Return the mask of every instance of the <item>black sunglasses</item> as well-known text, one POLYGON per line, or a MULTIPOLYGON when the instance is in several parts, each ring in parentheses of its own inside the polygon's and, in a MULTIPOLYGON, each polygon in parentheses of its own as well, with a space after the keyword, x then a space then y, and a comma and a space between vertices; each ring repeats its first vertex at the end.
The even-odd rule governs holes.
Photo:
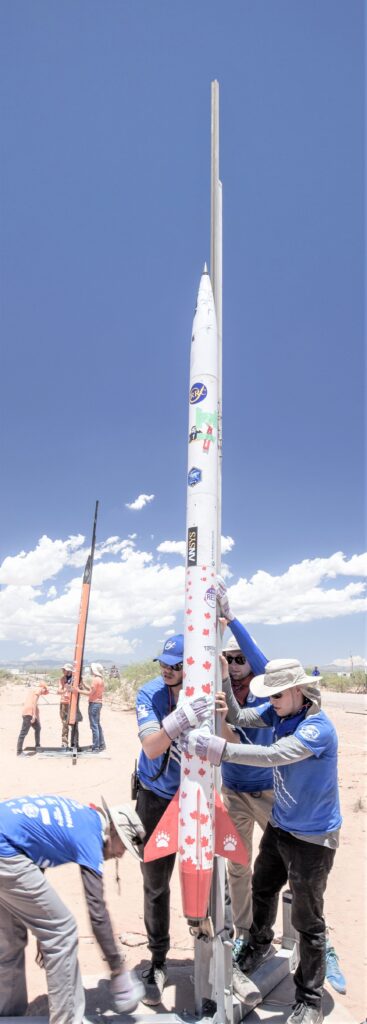
POLYGON ((284 690, 282 692, 274 694, 269 694, 269 698, 272 699, 280 699, 283 695, 284 690))
POLYGON ((173 665, 168 665, 165 663, 160 661, 159 663, 161 667, 165 668, 169 668, 177 672, 183 669, 183 662, 179 662, 173 665))
POLYGON ((238 665, 243 665, 245 664, 247 659, 242 655, 235 655, 237 656, 229 655, 225 655, 227 661, 229 665, 233 662, 234 662, 238 665))

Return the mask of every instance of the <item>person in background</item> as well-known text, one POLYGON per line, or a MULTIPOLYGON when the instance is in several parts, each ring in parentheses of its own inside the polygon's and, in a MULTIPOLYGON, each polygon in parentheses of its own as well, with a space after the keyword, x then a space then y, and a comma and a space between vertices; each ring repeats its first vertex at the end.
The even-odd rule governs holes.
POLYGON ((41 724, 38 703, 40 697, 48 695, 49 689, 45 684, 41 683, 28 692, 22 710, 22 725, 17 742, 17 756, 22 755, 23 751, 23 746, 24 740, 32 726, 35 737, 35 750, 37 751, 40 747, 41 724))
POLYGON ((25 1015, 28 1003, 25 970, 25 952, 28 928, 36 938, 38 950, 37 961, 46 970, 50 1024, 81 1024, 84 1019, 85 999, 77 956, 78 940, 76 920, 45 878, 44 869, 75 862, 79 865, 93 933, 110 968, 111 974, 110 988, 116 1012, 133 1012, 145 991, 133 972, 126 971, 121 954, 115 943, 110 919, 103 893, 103 865, 105 860, 122 857, 126 849, 140 860, 144 830, 135 812, 127 804, 109 808, 102 797, 102 807, 82 805, 76 800, 55 795, 45 795, 8 799, 0 804, 0 1017, 25 1015))
POLYGON ((73 665, 67 662, 63 667, 62 671, 62 675, 60 678, 57 692, 60 697, 60 716, 62 724, 62 747, 66 749, 69 745, 69 727, 68 723, 70 700, 70 695, 72 680, 73 665))
MULTIPOLYGON (((197 726, 206 719, 209 703, 207 698, 203 697, 184 702, 176 708, 182 685, 184 648, 182 633, 170 637, 165 643, 161 655, 153 661, 159 661, 160 674, 142 686, 137 693, 136 710, 139 735, 142 746, 138 764, 138 792, 136 809, 145 829, 147 842, 179 787, 181 751, 176 741, 180 733, 196 720, 197 726), (185 708, 190 708, 190 719, 186 713, 185 708)), ((166 958, 170 945, 170 882, 175 860, 175 854, 153 861, 141 864, 144 890, 144 920, 152 959, 150 968, 144 973, 145 993, 142 1001, 148 1005, 159 1005, 167 976, 166 958)))
POLYGON ((92 662, 90 666, 92 677, 92 682, 90 687, 83 683, 82 690, 88 694, 88 709, 89 719, 92 735, 92 752, 99 752, 106 749, 106 745, 102 728, 100 722, 104 691, 103 664, 92 662))
MULTIPOLYGON (((231 645, 238 643, 240 649, 245 655, 255 674, 259 675, 263 672, 268 659, 261 652, 244 626, 234 616, 229 605, 227 590, 223 579, 218 575, 217 580, 217 598, 220 611, 223 616, 222 627, 227 624, 231 630, 233 635, 227 646, 223 650, 224 656, 231 645)), ((347 988, 346 979, 341 969, 337 952, 330 942, 328 929, 326 929, 325 938, 326 972, 326 978, 330 984, 337 992, 345 994, 347 988)), ((262 730, 257 733, 253 728, 246 733, 250 743, 272 743, 272 738, 270 730, 262 730)), ((254 770, 244 765, 222 763, 222 775, 223 779, 233 772, 242 773, 254 770)), ((240 707, 244 707, 245 703, 241 698, 241 690, 239 682, 237 692, 233 680, 234 671, 233 662, 228 667, 233 693, 240 707)), ((234 943, 233 954, 233 960, 238 960, 243 954, 245 942, 240 938, 234 943)), ((246 704, 253 706, 262 702, 263 698, 257 699, 251 690, 246 704)), ((234 891, 233 898, 233 911, 235 924, 237 911, 237 895, 234 891)), ((311 675, 321 680, 319 669, 316 665, 311 675)), ((263 831, 266 826, 258 815, 257 820, 263 831)), ((243 870, 240 865, 232 865, 232 870, 239 871, 243 870)), ((225 803, 226 789, 226 782, 223 791, 223 798, 225 803)), ((321 707, 321 695, 318 690, 318 701, 321 707)), ((234 816, 233 820, 241 832, 239 824, 234 816)), ((226 732, 227 740, 232 738, 230 732, 226 732)), ((244 868, 245 880, 248 869, 244 868)), ((244 904, 246 907, 246 897, 244 893, 244 904)), ((242 729, 238 734, 241 740, 242 729)), ((249 685, 253 676, 249 677, 249 685)), ((241 932, 246 936, 246 931, 241 932)), ((243 836, 245 843, 247 838, 243 836)), ((265 798, 264 809, 266 801, 266 793, 265 798)), ((269 821, 271 807, 269 811, 269 821)))

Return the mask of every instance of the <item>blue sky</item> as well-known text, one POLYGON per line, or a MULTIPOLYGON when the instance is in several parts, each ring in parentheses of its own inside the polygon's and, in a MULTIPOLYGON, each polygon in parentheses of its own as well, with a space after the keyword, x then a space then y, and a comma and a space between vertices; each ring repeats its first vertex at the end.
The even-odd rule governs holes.
POLYGON ((363 2, 338 0, 256 0, 200 0, 65 0, 60 4, 3 0, 0 10, 1 118, 1 200, 2 478, 0 576, 0 660, 72 656, 83 562, 96 498, 100 500, 97 553, 86 653, 123 662, 155 654, 168 631, 182 628, 188 376, 192 319, 202 266, 209 257, 210 213, 210 81, 220 82, 221 160, 224 202, 223 357, 223 513, 224 557, 234 611, 248 623, 268 657, 297 655, 306 662, 363 657, 364 553, 363 362, 364 165, 363 2), (155 496, 140 509, 127 508, 140 495, 155 496))

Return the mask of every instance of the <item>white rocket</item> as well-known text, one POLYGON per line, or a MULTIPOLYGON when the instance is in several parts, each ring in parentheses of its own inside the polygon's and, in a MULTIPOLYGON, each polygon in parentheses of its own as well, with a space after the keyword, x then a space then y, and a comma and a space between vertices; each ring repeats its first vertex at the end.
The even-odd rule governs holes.
MULTIPOLYGON (((205 265, 200 283, 192 333, 190 370, 187 498, 185 599, 184 646, 184 662, 182 700, 206 695, 214 697, 217 665, 216 600, 215 580, 217 571, 218 431, 218 356, 216 315, 210 278, 205 265)), ((180 788, 168 807, 145 848, 144 859, 151 860, 177 851, 178 855, 184 915, 194 922, 206 918, 212 877, 214 853, 245 864, 248 859, 247 852, 215 789, 213 767, 196 756, 182 752, 180 788), (160 846, 162 831, 165 835, 165 847, 160 846)), ((210 728, 214 733, 214 711, 210 728)))

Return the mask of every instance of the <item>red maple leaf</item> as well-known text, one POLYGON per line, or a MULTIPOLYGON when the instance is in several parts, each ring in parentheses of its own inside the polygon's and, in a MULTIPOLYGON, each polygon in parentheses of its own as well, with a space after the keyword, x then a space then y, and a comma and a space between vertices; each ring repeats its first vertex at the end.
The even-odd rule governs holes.
POLYGON ((210 852, 205 852, 205 857, 208 861, 212 861, 213 859, 213 854, 210 852))
POLYGON ((208 661, 202 664, 204 665, 202 666, 207 672, 212 667, 212 663, 208 661))
POLYGON ((183 826, 185 825, 185 820, 181 818, 180 821, 180 825, 183 826))
POLYGON ((182 791, 181 794, 181 798, 184 799, 187 797, 187 793, 182 791))
POLYGON ((202 568, 202 571, 206 571, 207 567, 208 566, 204 565, 200 568, 202 568))
POLYGON ((211 690, 211 687, 209 683, 202 685, 202 691, 205 693, 210 694, 211 690))
POLYGON ((208 612, 207 611, 204 615, 204 616, 206 619, 210 619, 211 618, 211 614, 208 612))
POLYGON ((184 771, 185 776, 190 775, 190 770, 189 768, 185 768, 184 771))
POLYGON ((194 629, 194 627, 191 623, 188 628, 189 631, 193 631, 194 629))
POLYGON ((199 775, 203 777, 204 776, 206 775, 206 772, 204 768, 200 768, 198 772, 199 775))
POLYGON ((182 857, 184 855, 185 851, 184 847, 180 846, 179 851, 182 857))
POLYGON ((190 657, 186 659, 187 663, 187 664, 192 665, 195 663, 195 659, 191 658, 193 657, 191 655, 190 657))
POLYGON ((195 843, 195 838, 191 836, 187 836, 185 840, 186 844, 191 845, 195 843))
POLYGON ((201 846, 204 847, 208 846, 208 843, 209 841, 207 837, 202 837, 201 842, 201 846))
POLYGON ((202 825, 207 823, 209 819, 209 815, 200 814, 200 822, 202 825))
POLYGON ((209 634, 209 629, 206 628, 202 630, 202 634, 205 636, 208 636, 209 634))
POLYGON ((201 577, 201 581, 204 582, 208 581, 207 580, 207 577, 201 577))
POLYGON ((185 695, 189 697, 193 695, 194 693, 194 687, 192 686, 187 686, 185 689, 185 695))
POLYGON ((198 812, 196 811, 192 811, 194 812, 190 812, 190 817, 194 820, 198 820, 199 816, 198 812))
POLYGON ((193 609, 189 608, 186 610, 186 614, 192 614, 192 610, 193 609))

